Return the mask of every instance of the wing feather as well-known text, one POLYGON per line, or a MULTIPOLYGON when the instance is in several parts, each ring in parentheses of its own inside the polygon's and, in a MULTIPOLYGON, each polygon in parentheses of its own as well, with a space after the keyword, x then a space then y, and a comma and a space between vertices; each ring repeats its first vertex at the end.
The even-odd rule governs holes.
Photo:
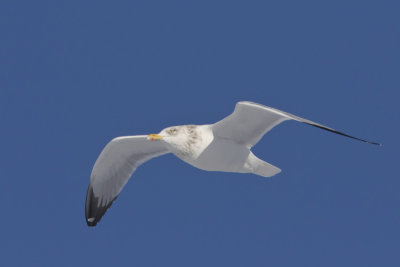
POLYGON ((274 127, 284 121, 289 120, 294 120, 308 124, 315 127, 341 135, 364 142, 376 145, 382 145, 378 143, 362 139, 340 132, 328 127, 283 111, 252 102, 244 101, 237 103, 233 113, 220 121, 212 125, 213 133, 221 138, 225 138, 233 140, 239 144, 243 144, 250 148, 256 144, 262 137, 265 134, 274 127))
POLYGON ((95 226, 111 205, 138 166, 152 158, 165 154, 169 152, 163 142, 150 142, 144 134, 140 136, 133 136, 119 137, 114 139, 107 144, 99 156, 95 163, 91 174, 90 183, 87 193, 85 211, 86 219, 88 226, 95 226))

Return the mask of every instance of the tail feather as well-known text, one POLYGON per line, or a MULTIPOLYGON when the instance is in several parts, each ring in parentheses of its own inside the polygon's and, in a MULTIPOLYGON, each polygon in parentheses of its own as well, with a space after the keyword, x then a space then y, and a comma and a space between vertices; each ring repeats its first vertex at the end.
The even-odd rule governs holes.
POLYGON ((245 164, 245 166, 251 173, 264 177, 270 177, 275 175, 281 172, 281 169, 278 168, 269 163, 262 160, 258 158, 251 152, 245 164))

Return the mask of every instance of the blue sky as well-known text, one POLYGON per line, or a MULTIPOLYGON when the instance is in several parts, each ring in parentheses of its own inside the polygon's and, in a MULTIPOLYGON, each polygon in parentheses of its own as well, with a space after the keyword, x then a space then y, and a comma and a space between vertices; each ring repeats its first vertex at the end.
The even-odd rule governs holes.
POLYGON ((0 121, 1 125, 0 182, 0 200, 2 204, 0 253, 3 266, 339 266, 398 266, 400 245, 399 180, 398 168, 399 150, 400 19, 398 19, 399 1, 114 1, 4 1, 0 10, 0 121), (186 164, 171 155, 163 156, 141 166, 96 228, 87 228, 84 217, 84 204, 91 168, 104 145, 115 136, 154 133, 169 125, 213 123, 232 113, 236 101, 248 100, 279 108, 362 138, 383 142, 383 147, 365 144, 295 122, 285 122, 266 135, 254 149, 255 154, 284 171, 270 180, 247 174, 204 172, 186 164))

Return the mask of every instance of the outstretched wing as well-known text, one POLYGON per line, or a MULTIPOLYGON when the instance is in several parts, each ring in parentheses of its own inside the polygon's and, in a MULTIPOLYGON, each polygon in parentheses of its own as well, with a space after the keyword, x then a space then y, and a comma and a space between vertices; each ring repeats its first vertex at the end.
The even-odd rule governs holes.
POLYGON ((274 127, 284 121, 289 120, 295 120, 301 122, 338 134, 361 141, 376 145, 380 145, 379 143, 368 141, 348 135, 325 126, 280 110, 276 109, 252 102, 243 101, 237 103, 234 111, 231 115, 212 125, 213 133, 221 138, 225 138, 233 140, 239 144, 243 144, 250 148, 256 144, 262 137, 266 133, 274 127))
POLYGON ((144 134, 139 136, 133 136, 119 137, 114 139, 106 145, 96 161, 91 174, 89 187, 86 198, 85 214, 88 226, 95 226, 113 202, 138 166, 152 158, 165 154, 169 152, 163 142, 150 142, 144 134))

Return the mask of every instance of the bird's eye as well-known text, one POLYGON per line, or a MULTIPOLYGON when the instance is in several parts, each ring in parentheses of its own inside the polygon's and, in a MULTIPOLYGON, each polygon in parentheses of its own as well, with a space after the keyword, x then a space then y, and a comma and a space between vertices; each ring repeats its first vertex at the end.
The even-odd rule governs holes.
POLYGON ((174 134, 178 131, 174 128, 173 128, 169 130, 169 131, 170 134, 174 134))

